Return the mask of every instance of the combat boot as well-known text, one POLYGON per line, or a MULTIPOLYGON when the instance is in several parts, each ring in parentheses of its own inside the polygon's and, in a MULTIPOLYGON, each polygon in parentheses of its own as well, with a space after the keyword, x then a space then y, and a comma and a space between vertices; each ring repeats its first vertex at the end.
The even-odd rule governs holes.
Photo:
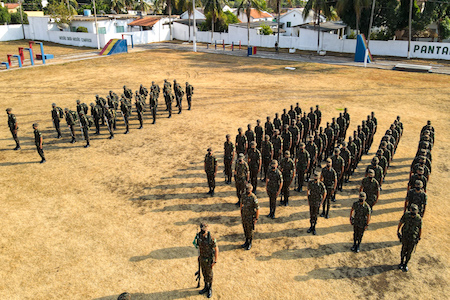
POLYGON ((211 298, 212 296, 212 285, 210 282, 209 287, 207 293, 207 298, 211 298))
POLYGON ((212 198, 214 195, 214 188, 212 188, 211 192, 210 196, 211 195, 212 198))
POLYGON ((313 226, 311 225, 309 229, 308 228, 307 233, 311 233, 313 229, 312 230, 313 226))
POLYGON ((404 272, 408 272, 409 268, 408 270, 407 264, 404 264, 402 270, 404 272))
POLYGON ((248 244, 248 240, 249 241, 246 237, 246 240, 244 244, 240 246, 243 248, 247 248, 248 244))
POLYGON ((355 252, 356 250, 356 243, 355 241, 352 247, 351 246, 351 251, 355 252))
POLYGON ((209 288, 209 284, 207 283, 205 283, 205 287, 201 290, 200 289, 199 294, 206 294, 204 293, 208 292, 209 288))
POLYGON ((249 239, 248 242, 248 244, 246 248, 244 249, 246 250, 250 250, 252 247, 252 239, 249 239))
POLYGON ((312 233, 313 235, 317 235, 315 227, 315 224, 312 229, 312 233))
POLYGON ((356 246, 355 252, 358 253, 360 252, 360 242, 358 242, 356 246))

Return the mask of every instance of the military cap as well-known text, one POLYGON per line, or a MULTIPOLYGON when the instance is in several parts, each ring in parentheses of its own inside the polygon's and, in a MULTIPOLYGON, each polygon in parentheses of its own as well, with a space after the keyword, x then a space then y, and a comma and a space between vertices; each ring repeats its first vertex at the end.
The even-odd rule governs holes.
POLYGON ((80 102, 80 100, 76 100, 76 103, 79 104, 80 102))
POLYGON ((269 135, 265 135, 265 139, 268 139, 266 140, 270 139, 270 136, 269 135))
POLYGON ((210 147, 206 150, 209 152, 213 151, 212 150, 212 147, 210 147))
POLYGON ((257 119, 257 123, 260 123, 261 122, 260 119, 257 119))
POLYGON ((208 226, 209 225, 205 222, 201 222, 200 224, 200 228, 203 228, 208 226))
POLYGON ((228 134, 227 133, 226 138, 230 138, 230 134, 228 134))
POLYGON ((33 126, 34 127, 38 127, 38 123, 33 123, 32 127, 33 126))
POLYGON ((7 107, 6 112, 8 112, 12 111, 12 108, 8 108, 7 107))
POLYGON ((423 149, 428 148, 429 144, 428 142, 424 142, 421 144, 421 148, 423 149))
POLYGON ((91 101, 90 106, 94 106, 94 102, 93 104, 91 101))
POLYGON ((125 292, 121 294, 120 294, 118 298, 116 299, 119 300, 131 300, 131 295, 129 293, 125 292))
POLYGON ((299 147, 305 147, 306 146, 305 143, 301 142, 299 145, 299 147))
POLYGON ((417 213, 418 211, 418 206, 415 204, 411 204, 410 209, 411 212, 413 212, 417 213))
POLYGON ((272 160, 271 163, 271 165, 277 165, 278 163, 278 161, 276 160, 272 160))
POLYGON ((190 83, 186 82, 186 86, 187 85, 190 83))
POLYGON ((70 109, 66 108, 65 107, 64 111, 68 111, 70 109))
POLYGON ((381 141, 381 146, 383 146, 383 147, 387 146, 387 144, 384 140, 382 143, 381 141))
POLYGON ((310 141, 314 139, 313 136, 310 136, 308 137, 310 141))
POLYGON ((256 142, 254 141, 253 140, 250 144, 250 146, 256 146, 256 142))
POLYGON ((289 126, 290 125, 286 124, 285 123, 284 128, 288 128, 289 126))
POLYGON ((56 103, 52 103, 52 106, 56 106, 56 103))
POLYGON ((347 142, 344 141, 341 143, 343 147, 346 147, 347 146, 347 142))
POLYGON ((329 163, 327 162, 331 163, 332 162, 331 158, 327 158, 326 162, 329 163))
POLYGON ((419 167, 418 167, 417 171, 419 171, 424 172, 424 168, 421 166, 419 167))
POLYGON ((242 132, 242 128, 238 128, 238 132, 242 132))
POLYGON ((320 176, 320 173, 318 171, 314 171, 314 174, 313 174, 315 178, 320 176))
POLYGON ((375 175, 375 173, 373 169, 369 169, 368 172, 369 175, 375 175))
POLYGON ((419 159, 422 160, 426 160, 426 157, 424 156, 419 156, 419 159))
POLYGON ((252 184, 248 183, 246 185, 246 190, 248 191, 251 190, 249 191, 253 190, 253 188, 252 184))
POLYGON ((244 158, 244 154, 242 153, 240 153, 238 157, 240 158, 238 159, 244 158))
POLYGON ((423 188, 423 182, 419 180, 416 180, 415 182, 415 186, 418 187, 423 188))
POLYGON ((431 121, 429 119, 427 122, 427 125, 431 125, 431 121))
POLYGON ((335 148, 334 151, 335 153, 339 153, 340 151, 340 149, 339 148, 335 148))
POLYGON ((386 134, 390 134, 388 135, 392 134, 392 132, 389 128, 386 132, 386 134))
POLYGON ((377 163, 379 163, 379 159, 376 157, 375 156, 372 160, 372 162, 377 163))
POLYGON ((290 152, 291 151, 287 150, 283 153, 286 155, 290 156, 290 152))
POLYGON ((426 149, 421 149, 420 151, 421 153, 426 155, 427 151, 426 149))
POLYGON ((320 105, 316 105, 316 108, 320 107, 318 106, 320 105))
POLYGON ((98 98, 99 96, 97 93, 95 97, 98 98))
POLYGON ((378 149, 376 153, 378 154, 382 154, 385 152, 381 149, 378 149))
POLYGON ((176 79, 172 80, 175 82, 176 82, 176 79))
POLYGON ((280 132, 277 128, 275 131, 276 134, 279 134, 280 132))
POLYGON ((152 85, 153 84, 156 82, 152 81, 152 85))
POLYGON ((359 195, 360 200, 362 197, 362 199, 366 199, 366 193, 364 192, 360 192, 359 195))
POLYGON ((84 115, 84 111, 82 109, 79 113, 79 115, 84 115))

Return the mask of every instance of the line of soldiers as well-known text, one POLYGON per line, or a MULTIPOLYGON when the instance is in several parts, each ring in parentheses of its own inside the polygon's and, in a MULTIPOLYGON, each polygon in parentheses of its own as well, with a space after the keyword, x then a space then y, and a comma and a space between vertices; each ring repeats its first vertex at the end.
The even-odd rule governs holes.
MULTIPOLYGON (((132 113, 132 103, 133 93, 131 89, 123 86, 124 91, 120 99, 117 94, 112 91, 104 98, 97 95, 95 102, 90 103, 90 117, 89 114, 89 106, 79 100, 76 101, 76 112, 66 108, 64 110, 53 102, 51 112, 52 122, 57 133, 56 139, 62 137, 60 124, 61 119, 65 119, 71 135, 71 143, 76 143, 76 132, 78 125, 83 138, 86 142, 85 148, 90 147, 89 129, 94 125, 95 127, 95 134, 99 136, 101 127, 106 125, 110 135, 108 139, 113 139, 115 131, 117 127, 116 121, 118 112, 122 117, 126 129, 124 134, 129 134, 129 119, 132 113)), ((147 96, 150 98, 148 103, 152 116, 154 125, 156 121, 158 101, 160 90, 159 86, 153 81, 149 90, 141 84, 139 88, 134 95, 136 112, 140 125, 139 129, 143 128, 144 116, 147 96)), ((188 104, 188 110, 191 110, 191 104, 194 87, 186 82, 185 92, 174 79, 174 92, 179 110, 181 114, 182 100, 185 93, 188 104)), ((19 140, 17 135, 18 127, 17 120, 10 107, 6 110, 8 117, 8 126, 16 143, 15 151, 21 149, 19 140)), ((174 98, 172 94, 170 83, 164 80, 164 87, 163 91, 166 102, 166 108, 169 112, 169 119, 171 116, 171 101, 167 101, 174 98)), ((42 135, 39 131, 37 122, 33 126, 35 135, 36 145, 39 144, 38 152, 42 159, 41 163, 45 162, 42 145, 42 135), (40 143, 37 142, 39 136, 40 143)))
POLYGON ((350 214, 350 223, 354 226, 353 243, 351 250, 357 253, 360 251, 360 246, 364 232, 367 229, 373 209, 379 198, 382 184, 389 168, 403 132, 403 125, 400 120, 400 116, 397 117, 383 136, 375 157, 372 158, 370 165, 366 167, 365 176, 362 180, 359 190, 359 200, 353 204, 351 213, 350 214))
POLYGON ((406 273, 409 270, 407 265, 416 246, 421 239, 422 225, 422 221, 425 213, 427 202, 426 186, 431 172, 431 151, 434 144, 435 132, 434 128, 431 124, 431 121, 427 121, 427 124, 421 129, 420 138, 418 149, 416 156, 411 165, 410 179, 408 183, 407 191, 407 195, 405 199, 404 213, 399 223, 397 231, 398 237, 402 244, 400 265, 397 267, 406 273))

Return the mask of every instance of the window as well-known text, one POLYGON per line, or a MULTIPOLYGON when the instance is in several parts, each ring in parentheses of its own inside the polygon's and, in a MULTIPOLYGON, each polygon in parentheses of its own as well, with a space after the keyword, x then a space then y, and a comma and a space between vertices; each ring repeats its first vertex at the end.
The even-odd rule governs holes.
POLYGON ((116 33, 121 33, 125 32, 124 27, 125 26, 116 26, 116 33))
POLYGON ((75 26, 71 26, 70 29, 71 32, 76 32, 77 27, 75 26))
POLYGON ((98 34, 106 34, 106 27, 98 27, 98 34))
POLYGON ((287 22, 287 28, 290 28, 291 26, 291 22, 287 22))

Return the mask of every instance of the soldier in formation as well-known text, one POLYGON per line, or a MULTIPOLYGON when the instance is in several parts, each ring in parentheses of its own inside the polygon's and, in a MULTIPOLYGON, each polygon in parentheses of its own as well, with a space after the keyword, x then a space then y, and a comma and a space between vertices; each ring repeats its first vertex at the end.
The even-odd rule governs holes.
POLYGON ((269 171, 267 172, 266 179, 266 191, 269 197, 270 211, 267 217, 275 219, 276 204, 276 200, 281 190, 283 183, 283 179, 282 174, 278 168, 278 164, 277 160, 272 160, 269 171))
POLYGON ((225 172, 224 170, 225 176, 225 183, 227 184, 231 184, 232 172, 232 165, 235 155, 235 147, 233 143, 231 142, 229 133, 226 136, 226 140, 224 143, 224 166, 225 172))
POLYGON ((320 175, 319 172, 315 171, 313 179, 308 182, 308 191, 307 189, 308 202, 310 210, 310 223, 311 225, 307 232, 315 235, 317 234, 316 229, 317 219, 319 212, 320 207, 323 203, 326 197, 326 188, 323 182, 318 180, 320 175))
POLYGON ((43 140, 42 135, 38 128, 38 124, 36 123, 34 123, 32 127, 33 127, 34 131, 35 144, 37 149, 37 151, 41 158, 40 164, 41 162, 41 164, 46 162, 43 149, 43 140))
POLYGON ((236 161, 234 174, 235 180, 236 191, 238 199, 236 203, 237 206, 240 206, 240 201, 241 197, 245 190, 246 183, 250 182, 249 181, 249 167, 247 163, 244 159, 245 157, 243 153, 239 153, 237 163, 236 161))
POLYGON ((418 212, 418 208, 416 204, 411 204, 410 209, 404 213, 398 225, 397 232, 398 237, 402 244, 401 253, 401 259, 400 263, 398 267, 404 272, 408 272, 408 267, 407 265, 411 258, 414 249, 420 240, 422 231, 422 219, 418 212))
POLYGON ((213 154, 213 151, 211 147, 207 149, 207 154, 205 155, 204 164, 204 169, 207 176, 207 179, 209 190, 207 194, 214 196, 215 184, 215 179, 217 172, 218 167, 216 158, 213 154))
POLYGON ((6 112, 8 116, 8 120, 7 123, 14 140, 16 144, 16 146, 13 150, 17 150, 21 149, 19 140, 17 134, 18 129, 19 129, 17 120, 15 116, 12 112, 12 108, 8 108, 7 107, 6 112))
POLYGON ((240 207, 241 213, 242 222, 246 241, 242 246, 245 250, 250 250, 252 246, 252 242, 254 230, 259 217, 259 203, 256 196, 252 191, 254 188, 249 182, 246 186, 245 193, 242 195, 240 207))
POLYGON ((358 253, 360 250, 360 246, 363 235, 365 231, 369 225, 371 214, 371 207, 366 202, 366 194, 363 192, 359 192, 359 200, 353 203, 352 208, 350 214, 350 222, 354 229, 353 241, 354 241, 353 245, 351 249, 354 252, 358 253))
POLYGON ((56 131, 57 131, 57 139, 61 138, 62 136, 60 128, 60 118, 63 118, 64 116, 63 110, 59 107, 57 107, 55 103, 52 103, 52 109, 51 113, 52 117, 52 121, 56 131))

